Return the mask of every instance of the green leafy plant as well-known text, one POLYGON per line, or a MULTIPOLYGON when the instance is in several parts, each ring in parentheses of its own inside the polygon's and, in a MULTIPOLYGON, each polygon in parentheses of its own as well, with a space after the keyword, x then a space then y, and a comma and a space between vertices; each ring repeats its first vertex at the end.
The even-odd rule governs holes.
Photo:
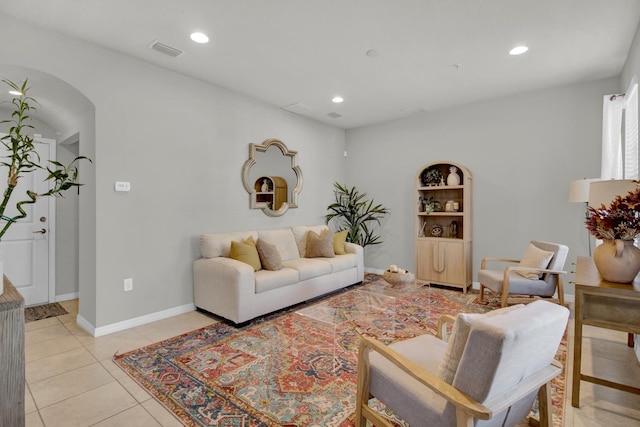
POLYGON ((1 80, 15 92, 20 93, 11 100, 13 107, 10 119, 0 121, 0 123, 11 123, 9 133, 0 139, 0 141, 4 147, 1 158, 0 165, 7 168, 7 187, 3 194, 0 206, 0 241, 6 233, 10 226, 20 219, 26 218, 27 214, 24 209, 24 204, 34 204, 39 197, 53 196, 61 196, 63 191, 83 185, 78 182, 78 170, 77 166, 80 160, 92 160, 84 156, 78 156, 67 166, 51 159, 45 166, 40 164, 41 159, 34 144, 34 139, 26 133, 34 127, 28 124, 31 112, 35 110, 36 100, 28 96, 29 87, 26 80, 20 85, 7 80, 1 80), (22 177, 39 169, 48 171, 47 181, 51 181, 50 189, 46 193, 39 194, 28 188, 23 196, 13 192, 22 177), (20 198, 16 205, 18 214, 12 217, 4 215, 12 195, 20 198))
POLYGON ((389 209, 380 204, 374 204, 373 199, 369 200, 366 193, 360 193, 354 186, 350 189, 336 182, 334 185, 334 190, 335 202, 328 206, 329 213, 325 215, 325 224, 332 222, 338 231, 348 230, 347 241, 358 244, 364 247, 382 243, 381 237, 374 234, 374 230, 371 227, 372 223, 380 224, 380 220, 389 213, 389 209))

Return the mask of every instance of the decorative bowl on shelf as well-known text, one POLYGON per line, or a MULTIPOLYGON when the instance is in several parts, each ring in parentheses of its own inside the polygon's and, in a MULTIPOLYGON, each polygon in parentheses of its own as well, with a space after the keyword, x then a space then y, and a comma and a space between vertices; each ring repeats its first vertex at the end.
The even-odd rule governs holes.
POLYGON ((400 286, 408 284, 414 280, 414 276, 410 271, 406 270, 399 270, 394 272, 389 270, 385 270, 383 274, 383 279, 387 282, 393 286, 400 286))

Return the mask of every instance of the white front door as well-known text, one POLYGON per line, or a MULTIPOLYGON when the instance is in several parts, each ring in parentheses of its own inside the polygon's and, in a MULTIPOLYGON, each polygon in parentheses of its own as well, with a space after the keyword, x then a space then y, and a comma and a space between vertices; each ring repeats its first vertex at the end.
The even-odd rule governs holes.
MULTIPOLYGON (((0 258, 3 262, 4 268, 4 273, 25 299, 25 305, 31 305, 49 302, 54 293, 50 291, 50 265, 50 237, 53 226, 50 209, 53 204, 50 197, 42 197, 34 204, 26 204, 22 206, 28 216, 15 222, 0 241, 0 258)), ((49 190, 49 182, 45 181, 47 174, 46 170, 38 170, 34 172, 23 174, 14 190, 4 215, 11 218, 18 214, 16 203, 22 200, 29 200, 25 190, 30 189, 40 194, 49 190)), ((54 157, 54 140, 42 139, 38 138, 34 143, 40 156, 40 165, 47 165, 50 158, 54 157)), ((3 196, 7 186, 7 167, 0 166, 0 196, 3 196)), ((2 156, 6 155, 6 149, 0 145, 2 156)), ((4 227, 6 220, 0 220, 0 226, 4 227)))

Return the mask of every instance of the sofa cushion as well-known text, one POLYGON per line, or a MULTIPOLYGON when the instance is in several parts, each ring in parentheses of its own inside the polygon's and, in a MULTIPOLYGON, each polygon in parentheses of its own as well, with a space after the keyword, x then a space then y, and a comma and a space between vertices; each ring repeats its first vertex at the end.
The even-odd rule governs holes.
POLYGON ((446 352, 438 371, 439 377, 447 383, 452 384, 460 362, 472 326, 475 321, 488 317, 503 315, 520 308, 525 305, 520 304, 491 311, 483 314, 475 313, 459 313, 456 317, 451 335, 448 340, 446 352))
POLYGON ((229 254, 230 258, 246 263, 253 267, 255 272, 262 269, 260 260, 257 249, 252 237, 250 237, 244 241, 246 242, 241 242, 231 241, 229 254))
POLYGON ((346 239, 348 234, 348 230, 344 230, 333 234, 333 238, 334 252, 337 255, 343 255, 346 253, 345 248, 346 239))
MULTIPOLYGON (((546 269, 554 255, 555 252, 545 251, 530 243, 519 264, 520 267, 525 267, 535 269, 546 269)), ((515 270, 514 272, 530 280, 536 280, 540 278, 541 274, 535 271, 529 270, 515 270)))
POLYGON ((258 254, 263 268, 267 270, 276 271, 282 269, 282 261, 280 255, 277 250, 275 246, 268 243, 262 239, 258 239, 258 241, 256 245, 258 254))
POLYGON ((259 293, 286 286, 298 283, 300 279, 297 271, 289 268, 283 268, 277 271, 262 270, 255 272, 255 292, 259 293))
POLYGON ((288 260, 295 259, 300 257, 293 233, 291 229, 286 229, 266 230, 258 232, 258 238, 263 239, 268 243, 275 246, 277 249, 283 262, 288 260))
POLYGON ((329 228, 325 225, 317 225, 315 226, 295 226, 291 227, 298 248, 299 254, 301 258, 305 257, 307 245, 307 234, 309 231, 313 231, 319 234, 324 230, 329 228))
POLYGON ((305 254, 306 258, 324 257, 331 258, 335 256, 333 245, 333 234, 331 230, 327 229, 318 234, 311 230, 308 232, 307 239, 307 246, 305 254))
POLYGON ((243 232, 234 232, 224 233, 202 234, 200 237, 200 247, 202 258, 229 257, 230 247, 231 241, 244 242, 249 237, 253 237, 254 241, 259 237, 257 231, 247 231, 243 232))
POLYGON ((337 255, 332 258, 321 258, 330 264, 333 272, 335 273, 341 271, 348 270, 348 269, 357 267, 358 261, 358 256, 355 254, 346 254, 342 255, 337 255))
POLYGON ((331 265, 327 260, 320 258, 298 258, 293 260, 283 261, 283 266, 289 268, 293 269, 298 271, 300 281, 302 281, 316 277, 329 274, 333 271, 331 265))

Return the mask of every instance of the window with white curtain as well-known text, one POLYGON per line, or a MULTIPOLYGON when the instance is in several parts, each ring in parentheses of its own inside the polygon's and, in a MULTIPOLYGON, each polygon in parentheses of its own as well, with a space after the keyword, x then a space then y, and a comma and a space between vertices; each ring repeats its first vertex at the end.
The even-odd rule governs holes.
POLYGON ((625 140, 624 153, 624 179, 638 179, 638 163, 639 159, 638 140, 638 86, 637 79, 635 75, 626 93, 624 99, 624 136, 625 140))
POLYGON ((603 134, 601 168, 601 179, 639 179, 639 174, 638 123, 639 119, 638 96, 638 78, 634 76, 626 93, 605 96, 603 100, 603 134))

